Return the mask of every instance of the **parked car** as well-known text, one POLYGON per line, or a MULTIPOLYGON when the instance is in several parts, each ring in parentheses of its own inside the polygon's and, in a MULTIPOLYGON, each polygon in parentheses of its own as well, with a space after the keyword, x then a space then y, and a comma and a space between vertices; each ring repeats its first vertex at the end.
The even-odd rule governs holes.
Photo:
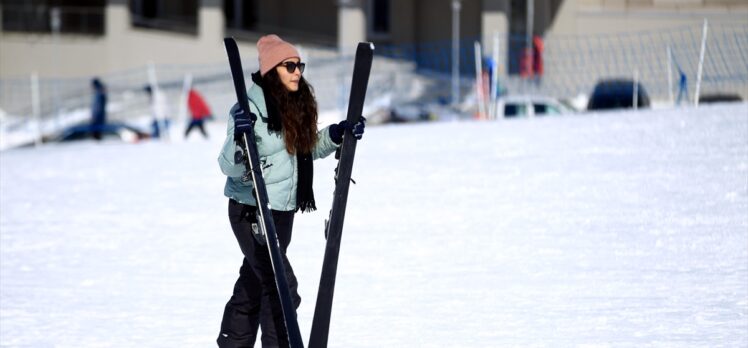
POLYGON ((447 121, 456 120, 461 118, 461 114, 459 110, 451 107, 445 100, 437 100, 435 101, 412 101, 396 104, 390 107, 388 119, 384 122, 397 123, 433 121, 447 121))
POLYGON ((406 102, 408 103, 397 104, 391 107, 390 112, 390 116, 388 122, 395 123, 415 122, 424 121, 429 121, 431 118, 431 114, 425 104, 417 102, 406 102))
MULTIPOLYGON (((103 139, 109 139, 109 138, 126 141, 130 141, 148 138, 148 134, 132 126, 118 122, 110 122, 101 127, 99 131, 103 139)), ((53 140, 61 142, 92 139, 93 139, 94 133, 94 129, 91 124, 86 123, 70 127, 66 129, 57 137, 53 140)))
POLYGON ((741 102, 742 98, 738 94, 726 93, 714 93, 712 94, 705 94, 700 96, 699 101, 701 103, 710 103, 731 102, 741 102))
POLYGON ((632 108, 634 104, 634 92, 636 89, 636 101, 637 107, 641 108, 650 106, 650 99, 645 89, 641 83, 625 79, 611 79, 609 80, 601 80, 595 86, 587 106, 587 110, 604 110, 624 108, 632 108))
POLYGON ((514 95, 501 97, 498 102, 498 110, 503 113, 504 118, 544 116, 568 114, 575 112, 572 108, 564 104, 553 98, 544 96, 522 95, 514 95))

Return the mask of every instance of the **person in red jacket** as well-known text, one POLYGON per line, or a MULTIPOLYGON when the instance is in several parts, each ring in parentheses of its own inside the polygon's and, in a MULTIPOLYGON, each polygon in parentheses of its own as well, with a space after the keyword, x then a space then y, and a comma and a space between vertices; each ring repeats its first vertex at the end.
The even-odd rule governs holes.
POLYGON ((533 40, 533 61, 532 59, 534 78, 535 82, 539 85, 544 72, 543 54, 544 48, 544 43, 542 38, 538 35, 534 35, 533 40))
POLYGON ((204 126, 204 120, 212 118, 212 113, 203 97, 193 88, 190 88, 188 96, 188 106, 191 116, 191 120, 185 132, 185 138, 187 138, 192 129, 196 127, 199 128, 204 137, 207 139, 208 135, 204 126))

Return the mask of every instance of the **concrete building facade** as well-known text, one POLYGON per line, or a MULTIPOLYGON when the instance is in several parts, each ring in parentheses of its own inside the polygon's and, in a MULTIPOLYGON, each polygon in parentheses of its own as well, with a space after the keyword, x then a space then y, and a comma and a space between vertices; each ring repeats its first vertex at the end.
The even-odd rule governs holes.
MULTIPOLYGON (((386 45, 405 45, 434 42, 448 42, 452 36, 453 4, 459 2, 460 34, 462 45, 471 45, 475 39, 488 46, 496 32, 501 37, 505 54, 510 56, 516 48, 507 46, 508 37, 527 35, 528 21, 528 1, 510 0, 202 0, 181 1, 171 0, 103 0, 100 7, 102 27, 99 33, 83 33, 61 30, 26 30, 13 27, 14 19, 26 10, 38 13, 53 13, 56 6, 65 14, 76 1, 19 1, 5 0, 0 5, 3 25, 0 31, 0 78, 37 73, 42 77, 90 76, 142 66, 149 62, 160 64, 202 64, 222 62, 225 58, 221 39, 228 34, 242 39, 241 49, 253 51, 256 39, 262 34, 277 33, 295 43, 345 52, 361 40, 386 45)), ((533 0, 532 33, 548 37, 559 35, 585 35, 659 29, 701 23, 705 17, 714 22, 730 22, 748 24, 748 0, 533 0)), ((61 18, 65 29, 67 16, 61 18)))

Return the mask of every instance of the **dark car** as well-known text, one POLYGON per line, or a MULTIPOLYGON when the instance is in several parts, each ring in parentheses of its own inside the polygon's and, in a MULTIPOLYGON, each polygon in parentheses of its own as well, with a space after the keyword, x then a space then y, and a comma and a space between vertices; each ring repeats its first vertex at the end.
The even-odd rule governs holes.
POLYGON ((632 108, 634 105, 634 95, 636 89, 636 103, 639 108, 650 106, 649 96, 641 83, 636 83, 632 80, 621 79, 601 80, 596 85, 589 100, 587 110, 604 110, 624 108, 632 108))
POLYGON ((90 124, 83 124, 70 127, 64 130, 55 140, 63 142, 89 139, 93 139, 95 130, 98 130, 102 138, 113 138, 118 140, 133 139, 143 139, 148 137, 148 134, 132 126, 123 123, 115 122, 110 122, 98 127, 98 128, 90 124))
POLYGON ((388 121, 392 123, 401 123, 410 122, 427 121, 431 119, 431 115, 425 104, 414 102, 407 102, 409 103, 398 104, 392 107, 390 111, 390 117, 388 121))
POLYGON ((715 93, 709 94, 701 95, 699 99, 700 103, 712 103, 733 102, 741 102, 742 98, 738 94, 726 93, 715 93))

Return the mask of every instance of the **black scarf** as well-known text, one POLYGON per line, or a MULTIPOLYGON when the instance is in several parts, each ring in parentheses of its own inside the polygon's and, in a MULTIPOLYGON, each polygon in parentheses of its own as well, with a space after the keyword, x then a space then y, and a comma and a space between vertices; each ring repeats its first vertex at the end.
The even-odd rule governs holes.
MULTIPOLYGON (((301 151, 297 151, 298 180, 297 191, 297 211, 308 212, 315 211, 316 207, 313 190, 313 159, 311 153, 301 153, 301 151)), ((275 98, 271 95, 267 89, 263 88, 263 81, 259 71, 251 75, 253 82, 262 88, 268 114, 267 117, 268 129, 272 132, 277 132, 282 137, 282 125, 281 116, 275 98)))

